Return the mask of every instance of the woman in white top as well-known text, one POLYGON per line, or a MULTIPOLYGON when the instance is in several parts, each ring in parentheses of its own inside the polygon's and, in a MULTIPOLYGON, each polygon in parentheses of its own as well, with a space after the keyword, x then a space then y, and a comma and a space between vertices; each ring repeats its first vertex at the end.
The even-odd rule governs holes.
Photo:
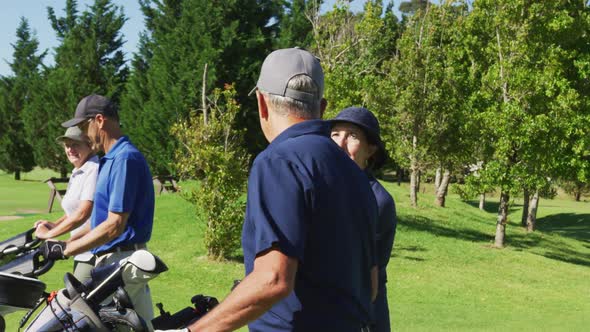
MULTIPOLYGON (((98 158, 95 154, 88 138, 78 127, 69 127, 64 135, 55 139, 63 145, 68 159, 74 166, 66 191, 61 203, 65 215, 53 222, 45 220, 38 220, 35 224, 37 238, 44 239, 54 238, 71 231, 72 237, 85 226, 89 226, 91 213, 93 208, 94 195, 98 171, 98 158)), ((89 252, 85 252, 74 257, 74 277, 83 282, 90 277, 90 272, 94 266, 94 256, 89 252)))

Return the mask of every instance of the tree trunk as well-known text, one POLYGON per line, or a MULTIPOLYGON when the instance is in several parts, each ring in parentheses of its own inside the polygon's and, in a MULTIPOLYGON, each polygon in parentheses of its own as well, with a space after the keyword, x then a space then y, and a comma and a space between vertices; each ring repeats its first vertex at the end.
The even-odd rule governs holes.
POLYGON ((21 174, 20 170, 16 170, 14 174, 14 179, 18 181, 19 180, 21 179, 21 174))
POLYGON ((67 172, 66 168, 61 168, 60 170, 60 174, 61 178, 66 178, 67 176, 67 172))
POLYGON ((502 191, 500 199, 500 204, 498 212, 497 220, 494 246, 497 248, 503 248, 505 241, 505 232, 507 221, 508 212, 509 204, 509 193, 502 191))
POLYGON ((417 183, 416 185, 417 179, 417 171, 415 170, 413 164, 410 176, 410 194, 411 206, 416 207, 417 205, 417 183))
POLYGON ((416 155, 417 137, 413 135, 413 152, 410 158, 411 166, 410 164, 411 169, 410 184, 410 199, 412 207, 417 207, 417 192, 419 184, 417 183, 418 179, 417 180, 418 174, 418 168, 416 155))
POLYGON ((485 193, 481 193, 480 196, 479 205, 479 209, 481 210, 485 210, 485 193))
POLYGON ((421 172, 418 168, 417 172, 416 181, 416 191, 419 192, 420 192, 421 184, 421 172))
POLYGON ((436 191, 436 195, 435 204, 441 207, 445 207, 446 196, 450 179, 450 172, 449 170, 445 170, 440 183, 437 190, 436 191))
POLYGON ((523 194, 523 207, 522 211, 521 224, 523 227, 527 227, 527 220, 529 213, 529 211, 530 193, 528 189, 524 189, 523 194))
POLYGON ((404 173, 403 168, 399 167, 397 169, 397 182, 398 186, 401 186, 401 183, 403 179, 404 173))
POLYGON ((206 97, 206 83, 208 67, 208 66, 207 62, 204 67, 202 82, 201 100, 203 112, 203 117, 204 125, 207 126, 208 124, 208 113, 206 97))
POLYGON ((526 222, 527 231, 532 233, 535 229, 536 221, 536 217, 539 200, 539 193, 537 189, 534 194, 530 203, 530 207, 528 212, 528 216, 526 222))
POLYGON ((576 191, 575 194, 575 201, 578 202, 581 200, 581 191, 576 191))
POLYGON ((439 190, 438 189, 441 183, 441 169, 439 166, 436 170, 435 176, 434 187, 435 192, 439 190))

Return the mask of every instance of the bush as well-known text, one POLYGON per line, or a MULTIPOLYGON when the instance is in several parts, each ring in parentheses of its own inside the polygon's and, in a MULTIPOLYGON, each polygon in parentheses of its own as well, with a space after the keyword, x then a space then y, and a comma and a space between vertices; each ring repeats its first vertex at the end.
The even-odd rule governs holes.
POLYGON ((243 131, 234 130, 236 116, 240 110, 240 106, 235 99, 236 92, 233 85, 226 85, 223 90, 215 89, 209 99, 205 111, 191 111, 189 119, 173 125, 171 131, 181 144, 175 154, 176 160, 175 166, 180 176, 200 179, 202 184, 188 195, 191 201, 204 211, 207 224, 205 235, 205 244, 209 257, 216 259, 230 257, 240 246, 240 237, 245 205, 244 195, 246 183, 248 163, 248 155, 243 147, 243 131))

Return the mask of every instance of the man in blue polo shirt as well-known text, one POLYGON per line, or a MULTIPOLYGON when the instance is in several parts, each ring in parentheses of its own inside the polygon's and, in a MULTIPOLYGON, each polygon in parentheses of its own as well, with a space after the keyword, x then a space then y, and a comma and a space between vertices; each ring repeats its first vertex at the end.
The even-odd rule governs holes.
POLYGON ((330 125, 319 120, 327 103, 323 98, 323 72, 318 60, 307 51, 296 48, 278 50, 270 54, 263 63, 256 91, 261 128, 270 145, 254 160, 248 182, 247 205, 242 237, 246 277, 218 307, 189 327, 188 331, 232 331, 248 323, 250 331, 323 331, 358 332, 367 330, 371 299, 376 294, 371 287, 376 280, 375 257, 375 226, 377 215, 376 203, 367 179, 358 166, 330 140, 330 125))
MULTIPOLYGON (((129 256, 136 250, 145 248, 151 236, 154 212, 154 191, 151 173, 144 157, 121 131, 117 108, 108 98, 98 95, 91 95, 84 98, 79 102, 73 119, 62 123, 63 127, 79 126, 89 137, 95 149, 106 153, 100 162, 90 226, 79 233, 68 241, 63 254, 70 256, 89 250, 97 256, 96 265, 111 264, 129 256)), ((126 289, 138 314, 148 322, 154 317, 150 292, 146 285, 127 285, 126 289)))

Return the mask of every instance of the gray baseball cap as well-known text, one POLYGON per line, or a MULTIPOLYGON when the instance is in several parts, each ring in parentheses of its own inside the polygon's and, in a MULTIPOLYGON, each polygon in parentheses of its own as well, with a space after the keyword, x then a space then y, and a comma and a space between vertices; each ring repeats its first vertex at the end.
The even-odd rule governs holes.
POLYGON ((67 129, 63 135, 56 138, 57 142, 62 142, 67 139, 70 139, 76 141, 83 142, 87 142, 88 138, 82 133, 81 129, 76 126, 74 126, 67 128, 67 129))
POLYGON ((93 94, 83 98, 78 104, 75 113, 74 118, 62 123, 62 127, 72 127, 77 125, 86 119, 91 118, 98 114, 102 114, 108 116, 117 116, 117 109, 115 105, 109 99, 105 97, 100 95, 93 94))
POLYGON ((262 65, 258 81, 256 87, 249 93, 251 94, 257 89, 271 94, 285 97, 289 97, 296 100, 312 102, 317 101, 323 97, 324 87, 324 74, 319 60, 309 52, 296 46, 295 48, 281 49, 275 51, 267 56, 262 65), (289 81, 297 75, 305 75, 311 78, 317 86, 319 91, 319 98, 310 93, 287 88, 289 81))

